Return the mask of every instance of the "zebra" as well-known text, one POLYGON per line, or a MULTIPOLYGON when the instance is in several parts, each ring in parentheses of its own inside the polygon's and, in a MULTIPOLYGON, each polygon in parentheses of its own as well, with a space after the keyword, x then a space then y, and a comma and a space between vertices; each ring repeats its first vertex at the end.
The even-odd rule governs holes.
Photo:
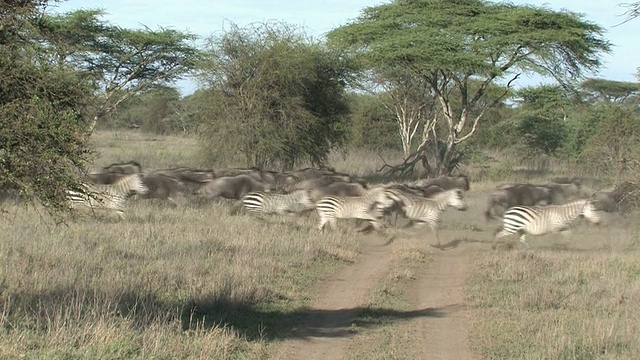
POLYGON ((494 238, 493 248, 495 249, 498 238, 518 233, 521 233, 520 242, 526 244, 525 234, 540 235, 555 232, 563 232, 567 230, 573 221, 582 216, 592 223, 596 224, 600 223, 601 219, 592 201, 588 199, 582 199, 561 205, 533 206, 517 206, 509 208, 504 214, 502 228, 497 231, 494 238))
POLYGON ((120 219, 124 219, 124 204, 127 198, 133 194, 144 194, 148 192, 148 188, 143 183, 140 174, 131 174, 122 177, 117 181, 112 184, 90 184, 86 183, 80 184, 84 191, 67 190, 66 195, 70 203, 71 208, 86 207, 92 210, 100 209, 113 210, 117 212, 120 219))
POLYGON ((378 220, 383 216, 383 209, 385 208, 377 203, 383 200, 382 196, 386 187, 376 187, 371 189, 361 196, 325 196, 316 202, 315 206, 320 219, 318 229, 322 231, 328 222, 332 228, 336 228, 336 219, 356 219, 367 220, 375 230, 379 231, 382 227, 378 220))
MULTIPOLYGON (((438 230, 438 225, 440 217, 444 210, 450 206, 462 211, 467 210, 467 205, 462 198, 462 190, 457 188, 443 191, 436 194, 429 198, 418 196, 415 193, 406 191, 400 188, 388 188, 385 192, 385 196, 394 202, 401 209, 404 214, 410 221, 428 225, 435 235, 437 247, 441 247, 438 230)), ((390 209, 388 200, 386 203, 382 202, 378 204, 384 204, 380 210, 384 211, 390 209)))
POLYGON ((297 190, 287 194, 283 194, 264 192, 252 192, 245 195, 242 199, 240 205, 251 212, 256 212, 264 214, 271 214, 275 213, 280 215, 293 212, 297 213, 312 209, 316 206, 310 197, 308 190, 297 190))

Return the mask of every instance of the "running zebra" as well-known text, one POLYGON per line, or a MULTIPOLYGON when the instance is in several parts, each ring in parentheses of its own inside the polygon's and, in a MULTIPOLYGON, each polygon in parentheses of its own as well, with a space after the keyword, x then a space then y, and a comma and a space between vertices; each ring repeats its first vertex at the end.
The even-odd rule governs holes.
MULTIPOLYGON (((386 197, 394 201, 396 205, 409 220, 421 224, 428 224, 430 229, 434 232, 438 248, 440 245, 438 230, 438 225, 440 217, 444 210, 450 206, 462 211, 466 210, 467 206, 462 197, 462 190, 456 188, 440 192, 429 198, 418 196, 415 193, 406 191, 400 188, 390 188, 385 191, 386 197)), ((387 202, 381 210, 391 209, 388 202, 387 202)))
POLYGON ((142 181, 140 174, 131 174, 122 177, 112 184, 82 184, 84 192, 69 190, 67 192, 67 197, 70 202, 71 208, 85 207, 94 211, 99 209, 116 211, 121 220, 125 218, 124 211, 124 204, 127 198, 134 194, 143 194, 147 193, 148 189, 142 181))
POLYGON ((275 213, 281 215, 287 213, 297 213, 312 209, 316 206, 311 199, 307 190, 297 190, 287 194, 281 194, 265 192, 252 192, 245 195, 241 201, 241 206, 250 211, 265 214, 271 214, 275 213))
POLYGON ((383 216, 383 207, 378 204, 382 199, 385 187, 377 187, 370 190, 363 196, 326 196, 317 201, 315 205, 320 219, 318 229, 323 230, 327 222, 331 227, 336 229, 336 219, 355 219, 368 220, 375 230, 381 230, 381 225, 378 220, 383 216))
POLYGON ((509 235, 520 233, 520 241, 526 245, 525 234, 536 235, 541 235, 554 232, 565 231, 569 228, 572 222, 582 216, 594 224, 598 224, 601 220, 592 202, 587 199, 581 199, 562 205, 534 206, 517 206, 509 208, 503 215, 503 224, 501 229, 499 229, 494 238, 493 248, 495 249, 497 239, 509 235))

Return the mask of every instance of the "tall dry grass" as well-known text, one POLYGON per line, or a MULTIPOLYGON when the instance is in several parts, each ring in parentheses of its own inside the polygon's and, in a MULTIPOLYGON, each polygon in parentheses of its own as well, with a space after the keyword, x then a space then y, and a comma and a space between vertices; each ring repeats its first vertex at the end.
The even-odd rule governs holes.
MULTIPOLYGON (((128 201, 126 220, 118 222, 115 214, 104 215, 97 219, 84 216, 60 226, 54 226, 38 208, 23 208, 4 203, 7 212, 0 221, 0 342, 0 357, 57 358, 190 358, 258 358, 266 356, 269 342, 288 337, 287 326, 304 315, 315 282, 357 258, 359 239, 349 227, 323 234, 317 231, 316 215, 257 218, 247 214, 229 215, 229 204, 221 203, 195 206, 185 197, 176 209, 150 200, 128 201)), ((94 138, 102 155, 96 163, 99 167, 115 161, 138 160, 145 169, 169 166, 194 165, 192 157, 198 150, 192 139, 115 132, 99 133, 94 138)))
MULTIPOLYGON (((229 216, 227 204, 193 206, 184 198, 176 209, 151 201, 130 202, 126 220, 82 218, 63 226, 53 226, 37 208, 26 209, 5 204, 7 212, 0 220, 0 357, 55 358, 186 358, 264 358, 278 341, 287 337, 290 324, 306 316, 305 307, 312 298, 315 283, 357 258, 360 238, 348 227, 323 234, 317 233, 315 213, 307 217, 267 217, 264 221, 247 215, 229 216)), ((487 358, 632 358, 639 353, 633 335, 638 333, 640 270, 637 265, 639 236, 637 217, 600 228, 585 227, 574 230, 569 238, 555 236, 529 239, 532 249, 480 253, 468 288, 473 324, 471 336, 477 353, 487 358)), ((97 132, 93 138, 99 151, 96 167, 115 162, 138 160, 145 169, 181 166, 201 166, 196 139, 119 131, 97 132)), ((493 177, 474 176, 469 201, 471 210, 464 216, 448 211, 442 225, 445 240, 489 241, 492 229, 482 221, 485 190, 499 182, 573 174, 561 166, 534 173, 517 173, 522 164, 502 167, 497 163, 488 167, 493 177)), ((338 153, 331 154, 330 165, 343 172, 375 179, 377 171, 384 163, 377 154, 353 150, 344 157, 338 153)), ((382 154, 387 163, 399 163, 401 156, 397 153, 382 154)), ((384 302, 401 310, 407 303, 384 298, 384 302)))
POLYGON ((180 166, 200 167, 204 163, 197 139, 184 136, 164 136, 136 131, 112 130, 95 131, 91 139, 99 155, 93 167, 98 168, 117 162, 137 161, 143 166, 143 170, 165 168, 180 166))
POLYGON ((640 359, 640 344, 637 339, 640 328, 640 265, 638 261, 638 251, 627 253, 619 251, 588 252, 535 250, 503 253, 498 256, 484 256, 478 263, 478 270, 470 280, 469 296, 473 317, 471 333, 474 350, 485 359, 640 359))
POLYGON ((640 343, 637 336, 640 330, 640 226, 636 213, 625 218, 615 214, 605 214, 603 226, 594 226, 583 219, 567 234, 550 234, 542 236, 527 236, 528 247, 520 244, 516 235, 510 237, 494 251, 481 252, 474 259, 474 270, 467 282, 467 294, 471 322, 470 337, 474 352, 485 359, 640 359, 640 343))

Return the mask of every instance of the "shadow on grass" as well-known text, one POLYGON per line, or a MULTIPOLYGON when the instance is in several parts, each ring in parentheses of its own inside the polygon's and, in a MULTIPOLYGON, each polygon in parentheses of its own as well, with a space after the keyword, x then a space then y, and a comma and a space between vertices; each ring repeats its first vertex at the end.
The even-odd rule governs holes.
POLYGON ((24 291, 11 293, 5 286, 0 285, 1 301, 6 302, 4 323, 18 329, 26 319, 39 319, 38 323, 53 327, 58 322, 60 326, 81 328, 97 322, 116 324, 125 319, 134 328, 143 331, 149 327, 179 322, 183 330, 206 329, 225 327, 232 329, 248 340, 278 340, 292 338, 351 336, 362 330, 398 321, 421 317, 441 317, 446 309, 429 308, 413 311, 398 311, 393 309, 364 307, 330 310, 303 308, 287 305, 291 300, 281 296, 268 303, 256 304, 235 301, 221 296, 172 302, 161 299, 155 294, 132 291, 102 291, 77 288, 59 288, 36 294, 24 291))
POLYGON ((190 329, 196 324, 200 325, 204 324, 205 328, 224 325, 232 327, 250 340, 280 340, 290 338, 303 339, 313 337, 345 337, 352 336, 363 330, 381 326, 393 322, 404 321, 421 317, 439 317, 444 316, 444 310, 435 308, 429 308, 411 311, 401 311, 385 308, 360 307, 331 310, 304 308, 292 311, 271 310, 254 307, 235 309, 233 304, 215 303, 213 308, 188 310, 183 317, 183 329, 190 329))

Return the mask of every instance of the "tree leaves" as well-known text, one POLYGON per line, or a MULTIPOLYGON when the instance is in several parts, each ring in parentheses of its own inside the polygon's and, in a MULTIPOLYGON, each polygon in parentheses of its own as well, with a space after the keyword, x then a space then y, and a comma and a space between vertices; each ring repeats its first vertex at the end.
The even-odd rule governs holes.
POLYGON ((216 105, 207 108, 204 115, 206 122, 203 138, 209 157, 217 160, 245 158, 245 164, 251 166, 277 168, 291 168, 296 162, 307 161, 317 164, 323 163, 332 147, 342 143, 347 133, 342 124, 348 111, 344 88, 350 69, 339 53, 330 50, 287 24, 273 23, 253 24, 243 28, 233 25, 229 31, 208 39, 208 46, 200 65, 199 78, 209 88, 210 101, 216 105))

